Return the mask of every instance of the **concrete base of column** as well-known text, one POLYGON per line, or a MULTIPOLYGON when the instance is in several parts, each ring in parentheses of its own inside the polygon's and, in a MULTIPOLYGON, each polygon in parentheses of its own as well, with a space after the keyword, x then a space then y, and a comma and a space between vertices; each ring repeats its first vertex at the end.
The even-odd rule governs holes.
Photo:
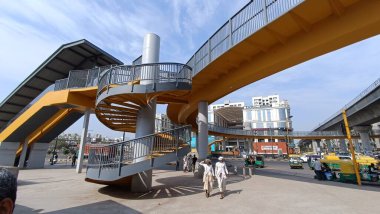
POLYGON ((132 176, 131 191, 132 192, 140 193, 143 192, 147 192, 151 190, 152 186, 152 170, 146 170, 148 171, 141 172, 137 174, 132 176))
POLYGON ((45 160, 48 148, 49 148, 49 144, 47 143, 34 143, 31 149, 30 154, 28 159, 28 163, 27 168, 44 168, 45 160))
POLYGON ((3 166, 14 166, 15 159, 16 155, 16 152, 19 146, 19 143, 13 142, 1 142, 0 145, 0 165, 3 166))

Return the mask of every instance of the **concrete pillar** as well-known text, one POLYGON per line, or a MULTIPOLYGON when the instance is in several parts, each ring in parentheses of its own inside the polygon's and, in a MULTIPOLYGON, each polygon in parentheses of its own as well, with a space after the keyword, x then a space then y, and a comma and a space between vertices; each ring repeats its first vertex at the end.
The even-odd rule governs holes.
POLYGON ((370 153, 374 151, 373 150, 370 139, 370 135, 369 135, 371 128, 371 126, 357 126, 353 127, 355 131, 359 133, 361 142, 363 146, 363 150, 364 154, 370 153))
POLYGON ((226 151, 226 140, 228 139, 224 138, 222 142, 222 150, 225 151, 226 151))
POLYGON ((28 139, 26 139, 22 146, 22 149, 19 161, 19 163, 18 167, 20 168, 24 168, 25 163, 26 159, 26 157, 28 146, 28 139))
POLYGON ((80 143, 79 151, 78 154, 78 158, 77 162, 76 171, 77 173, 81 173, 82 171, 83 162, 85 145, 86 145, 87 141, 87 137, 88 129, 90 114, 90 110, 86 110, 84 117, 82 132, 80 143))
POLYGON ((16 153, 19 146, 19 143, 15 142, 1 142, 0 145, 0 166, 14 166, 15 159, 16 157, 16 153))
POLYGON ((198 103, 198 127, 199 145, 199 149, 198 151, 200 160, 201 159, 205 159, 207 156, 208 136, 208 104, 206 101, 202 101, 198 103))
POLYGON ((28 164, 27 168, 44 168, 47 151, 49 147, 49 144, 47 143, 33 143, 33 144, 31 147, 31 148, 28 160, 28 164))
POLYGON ((333 149, 332 144, 330 139, 325 139, 325 142, 327 146, 327 150, 329 153, 333 152, 333 149))
MULTIPOLYGON (((136 132, 135 137, 137 138, 152 134, 154 133, 155 129, 156 99, 152 99, 154 100, 149 101, 146 106, 142 106, 137 115, 136 132)), ((147 33, 144 38, 142 60, 142 64, 153 63, 159 63, 160 39, 158 35, 151 33, 147 33)), ((137 174, 132 177, 131 192, 145 192, 150 190, 152 185, 152 170, 147 170, 137 174)), ((147 67, 142 69, 141 74, 141 79, 140 84, 143 85, 156 84, 155 80, 158 74, 156 67, 147 67)), ((136 143, 135 148, 139 148, 140 151, 149 151, 148 142, 141 142, 137 144, 136 143)), ((145 157, 135 159, 135 162, 143 161, 147 158, 145 157)), ((135 150, 135 158, 137 155, 137 150, 135 150)))

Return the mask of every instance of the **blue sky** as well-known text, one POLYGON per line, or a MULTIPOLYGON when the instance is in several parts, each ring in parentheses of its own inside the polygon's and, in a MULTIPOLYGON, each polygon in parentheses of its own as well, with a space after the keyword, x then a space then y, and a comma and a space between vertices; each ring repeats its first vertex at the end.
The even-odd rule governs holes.
MULTIPOLYGON (((223 0, 179 0, 111 1, 22 1, 0 0, 0 100, 2 100, 62 44, 85 38, 124 62, 128 63, 141 54, 143 38, 146 33, 151 32, 158 34, 161 38, 161 52, 160 60, 186 63, 191 56, 217 29, 244 5, 249 1, 237 0, 233 1, 223 0)), ((380 37, 378 36, 325 55, 293 67, 247 86, 221 99, 215 103, 220 103, 227 99, 233 101, 243 101, 247 104, 251 103, 251 96, 264 96, 272 94, 279 94, 282 99, 286 99, 290 102, 294 129, 299 130, 309 130, 338 110, 361 92, 379 77, 380 57, 380 37)), ((121 133, 111 131, 96 120, 96 116, 92 115, 90 127, 91 132, 101 133, 113 137, 121 136, 121 133)), ((82 119, 66 131, 80 133, 82 119)), ((161 106, 158 111, 165 112, 161 106)))

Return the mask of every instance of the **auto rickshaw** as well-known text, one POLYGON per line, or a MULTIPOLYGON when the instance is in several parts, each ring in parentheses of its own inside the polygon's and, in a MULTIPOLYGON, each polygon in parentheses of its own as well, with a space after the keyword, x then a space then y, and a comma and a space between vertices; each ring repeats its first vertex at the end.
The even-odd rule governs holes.
MULTIPOLYGON (((341 159, 338 157, 340 156, 336 156, 335 153, 331 153, 329 154, 324 156, 323 160, 327 160, 328 161, 324 163, 327 163, 331 170, 336 171, 340 170, 340 166, 337 162, 333 162, 341 159), (328 162, 331 161, 332 161, 332 162, 328 162)), ((321 161, 322 163, 322 160, 321 161)))
POLYGON ((255 167, 264 168, 264 157, 260 155, 257 155, 255 158, 255 165, 254 163, 255 167))
POLYGON ((296 168, 303 168, 303 162, 299 155, 289 155, 289 165, 291 169, 296 168))

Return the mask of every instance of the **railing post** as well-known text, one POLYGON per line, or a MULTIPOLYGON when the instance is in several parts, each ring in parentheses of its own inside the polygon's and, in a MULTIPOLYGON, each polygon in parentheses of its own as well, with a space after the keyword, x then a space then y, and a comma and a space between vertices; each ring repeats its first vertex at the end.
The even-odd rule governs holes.
POLYGON ((88 79, 89 75, 89 71, 91 70, 87 70, 87 73, 85 85, 84 87, 87 87, 88 79))
POLYGON ((71 71, 70 71, 68 76, 67 79, 66 89, 70 88, 69 87, 69 84, 71 71))
POLYGON ((109 88, 111 83, 111 79, 113 70, 110 70, 109 75, 108 83, 107 88, 107 94, 109 92, 109 88))
POLYGON ((208 65, 211 61, 211 39, 208 39, 208 43, 207 41, 208 45, 208 65))
POLYGON ((229 22, 228 26, 229 24, 229 47, 231 48, 233 45, 233 41, 232 36, 233 32, 232 27, 232 19, 229 19, 228 24, 229 22))
POLYGON ((120 150, 121 148, 120 155, 118 168, 119 172, 119 176, 121 176, 121 170, 123 162, 124 152, 124 143, 122 143, 120 147, 121 147, 120 150))
POLYGON ((263 13, 264 11, 265 21, 264 19, 265 23, 264 25, 268 23, 268 18, 267 9, 266 0, 263 0, 263 13))

